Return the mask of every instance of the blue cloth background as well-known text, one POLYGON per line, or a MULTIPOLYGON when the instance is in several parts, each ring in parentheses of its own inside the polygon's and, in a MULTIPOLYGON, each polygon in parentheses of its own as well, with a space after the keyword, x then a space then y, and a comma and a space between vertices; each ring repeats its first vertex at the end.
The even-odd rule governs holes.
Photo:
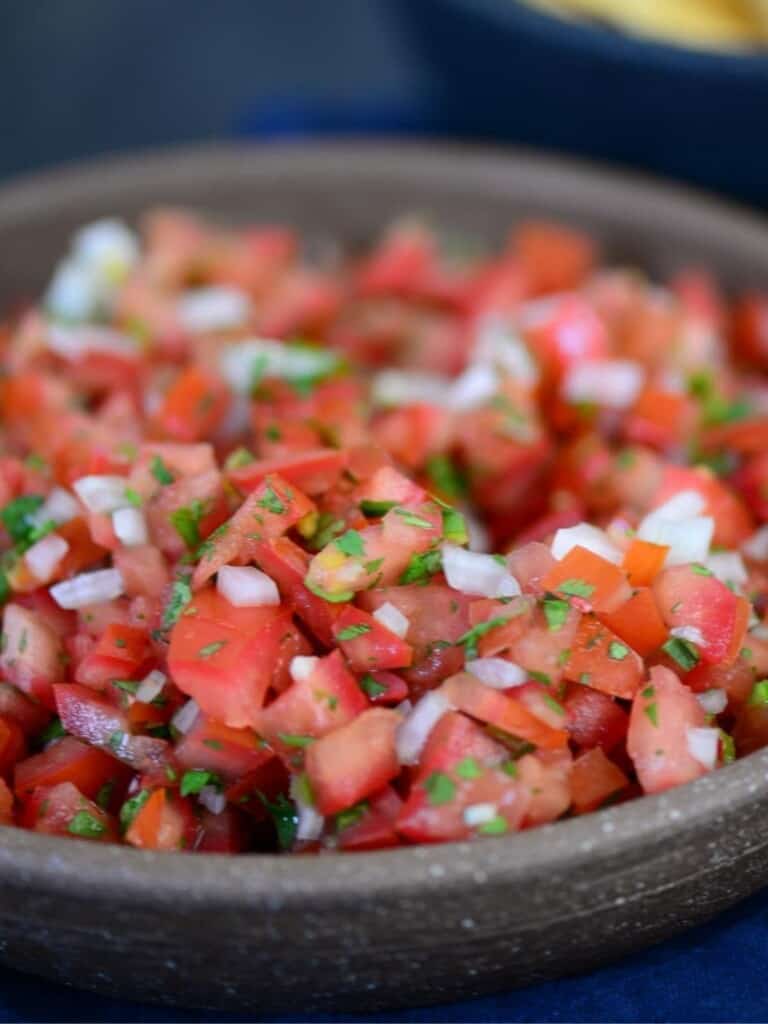
MULTIPOLYGON (((690 1022, 731 1021, 746 1023, 768 1021, 768 991, 764 981, 768 939, 768 889, 710 923, 663 944, 592 973, 541 984, 507 994, 429 1008, 368 1015, 328 1015, 242 1016, 161 1008, 84 993, 0 968, 0 1022, 56 1021, 231 1022, 251 1020, 313 1022, 336 1021, 430 1022, 434 1021, 489 1022, 542 1021, 690 1022)), ((316 134, 340 135, 354 133, 459 135, 456 124, 427 99, 417 104, 370 107, 365 101, 341 108, 331 103, 308 106, 288 99, 246 112, 237 127, 242 134, 263 137, 294 137, 316 134)))

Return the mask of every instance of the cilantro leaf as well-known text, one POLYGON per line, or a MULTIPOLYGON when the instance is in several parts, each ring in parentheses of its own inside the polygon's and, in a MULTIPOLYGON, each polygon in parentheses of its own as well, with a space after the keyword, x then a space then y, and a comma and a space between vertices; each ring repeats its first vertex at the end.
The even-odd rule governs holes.
POLYGON ((156 454, 153 457, 150 468, 150 472, 157 482, 164 486, 174 483, 175 478, 173 473, 169 470, 161 456, 156 454))
POLYGON ((190 583, 191 578, 188 574, 176 579, 173 584, 169 600, 165 607, 162 622, 163 629, 169 629, 178 621, 184 609, 192 599, 192 593, 190 583))
POLYGON ((336 639, 340 641, 347 641, 371 632, 372 627, 366 623, 356 623, 344 628, 336 634, 336 639))
POLYGON ((350 529, 334 540, 336 547, 345 554, 352 557, 358 557, 365 555, 365 549, 363 537, 357 530, 350 529))

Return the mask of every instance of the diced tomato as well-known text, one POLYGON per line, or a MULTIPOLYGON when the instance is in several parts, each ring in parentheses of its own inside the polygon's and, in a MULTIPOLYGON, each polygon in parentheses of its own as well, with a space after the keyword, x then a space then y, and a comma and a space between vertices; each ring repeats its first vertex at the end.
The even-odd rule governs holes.
POLYGON ((195 842, 195 851, 203 853, 232 854, 246 852, 249 847, 251 832, 246 815, 234 808, 228 807, 216 815, 205 809, 200 817, 198 825, 199 830, 195 842))
POLYGON ((0 777, 8 778, 16 763, 24 757, 26 749, 26 741, 23 729, 14 719, 0 717, 0 777))
POLYGON ((160 788, 151 793, 132 821, 125 835, 126 842, 141 849, 168 851, 178 851, 191 850, 196 842, 198 827, 191 802, 168 788, 160 788))
POLYGON ((223 489, 223 477, 216 469, 199 475, 183 477, 163 487, 146 506, 146 518, 153 543, 167 555, 178 557, 184 554, 188 547, 195 549, 223 524, 229 513, 229 505, 223 489))
POLYGON ((362 610, 347 606, 336 620, 333 627, 334 636, 353 670, 360 672, 390 669, 406 668, 412 663, 413 651, 409 644, 383 625, 372 615, 362 610))
POLYGON ((132 679, 136 677, 149 652, 148 637, 144 631, 130 626, 115 624, 108 626, 95 646, 78 666, 75 678, 80 682, 100 689, 109 681, 115 679, 132 679))
POLYGON ((114 565, 120 572, 124 581, 126 594, 132 597, 142 596, 150 598, 160 597, 170 580, 170 575, 161 551, 157 547, 150 545, 136 545, 138 546, 120 548, 114 552, 113 559, 114 565))
POLYGON ((117 838, 117 831, 114 822, 97 804, 87 798, 71 782, 63 782, 56 785, 37 789, 24 807, 22 817, 24 826, 37 832, 101 842, 114 842, 117 838))
POLYGON ((743 645, 749 614, 749 603, 743 598, 739 597, 704 567, 683 565, 669 568, 659 575, 653 585, 654 594, 665 623, 670 629, 683 626, 695 629, 702 639, 695 646, 703 660, 709 663, 732 662, 743 645))
POLYGON ((572 766, 572 758, 569 750, 541 750, 534 754, 526 754, 517 762, 518 770, 517 776, 521 784, 528 791, 529 800, 523 827, 531 827, 555 821, 566 812, 571 802, 570 781, 572 766))
POLYGON ((371 797, 360 809, 360 813, 349 815, 349 822, 343 820, 343 815, 337 818, 338 842, 340 849, 348 852, 381 849, 399 845, 400 841, 396 828, 396 823, 404 803, 391 786, 387 786, 379 793, 371 797))
POLYGON ((569 683, 564 702, 566 713, 566 728, 573 743, 582 748, 590 749, 598 746, 608 752, 614 749, 626 736, 628 725, 628 716, 621 706, 608 695, 587 685, 569 683))
POLYGON ((20 690, 8 683, 0 682, 0 717, 16 721, 22 728, 26 736, 32 736, 41 731, 49 721, 51 716, 48 709, 32 700, 20 690))
POLYGON ((596 258, 596 248, 592 240, 584 233, 556 224, 540 221, 529 221, 520 225, 512 235, 511 244, 512 250, 520 262, 531 293, 536 294, 565 290, 579 285, 591 270, 596 258))
POLYGON ((626 787, 629 781, 624 773, 614 762, 607 758, 599 746, 587 751, 575 759, 571 774, 571 793, 574 809, 580 814, 595 810, 626 787))
POLYGON ((155 425, 160 434, 170 440, 182 442, 194 442, 210 436, 225 415, 229 402, 229 391, 218 377, 195 366, 191 366, 180 374, 169 389, 155 418, 155 425))
POLYGON ((650 585, 662 569, 669 549, 666 545, 655 544, 635 537, 631 542, 625 554, 623 562, 623 568, 632 587, 646 587, 650 585))
POLYGON ((748 292, 735 303, 731 325, 731 336, 737 352, 744 359, 762 369, 768 366, 768 295, 761 292, 748 292))
POLYGON ((227 783, 233 782, 243 776, 256 772, 274 756, 257 734, 251 729, 237 729, 231 728, 201 713, 194 725, 180 740, 175 749, 176 759, 181 768, 186 770, 199 769, 212 772, 227 783))
POLYGON ((626 699, 633 699, 643 677, 643 664, 639 655, 593 615, 586 615, 582 619, 568 658, 564 667, 564 673, 569 680, 591 686, 607 694, 626 699))
POLYGON ((399 773, 400 768, 395 749, 395 734, 401 719, 397 712, 382 708, 372 708, 363 712, 351 721, 318 739, 308 747, 306 755, 306 770, 318 810, 325 815, 337 813, 380 790, 399 773))
POLYGON ((706 503, 704 514, 713 517, 715 524, 713 543, 726 548, 738 548, 753 532, 753 521, 743 502, 727 484, 719 479, 707 468, 674 466, 665 466, 661 487, 655 495, 654 507, 659 506, 681 491, 693 489, 699 492, 706 503))
POLYGON ((550 571, 541 582, 545 591, 557 592, 570 597, 576 597, 597 612, 612 612, 631 597, 631 589, 625 573, 615 565, 589 550, 580 546, 575 546, 550 571))
POLYGON ((14 789, 19 799, 25 799, 40 787, 52 787, 64 782, 72 783, 82 793, 90 799, 95 799, 104 786, 111 784, 118 790, 126 785, 130 774, 127 768, 114 758, 95 747, 91 746, 72 736, 66 736, 48 745, 44 751, 17 763, 14 778, 14 789))
POLYGON ((13 794, 4 781, 0 778, 0 825, 13 825, 14 821, 14 801, 13 794))
POLYGON ((687 729, 705 727, 705 714, 694 694, 667 668, 655 666, 650 671, 650 682, 639 691, 632 704, 627 745, 628 750, 644 792, 656 793, 695 779, 705 774, 707 769, 690 754, 687 729))
POLYGON ((242 494, 247 495, 253 492, 264 480, 268 475, 276 473, 284 480, 300 489, 304 494, 312 496, 323 494, 335 485, 347 462, 347 457, 344 451, 329 448, 302 452, 289 458, 277 458, 254 461, 239 468, 228 471, 228 478, 242 494))
POLYGON ((53 630, 43 619, 41 615, 12 602, 5 607, 3 618, 3 647, 0 653, 0 665, 8 680, 31 697, 48 707, 53 707, 53 694, 52 687, 63 675, 62 647, 59 638, 53 630))
POLYGON ((656 650, 666 641, 668 633, 652 591, 649 587, 639 587, 629 599, 612 613, 603 613, 598 617, 608 628, 642 657, 646 657, 656 650))

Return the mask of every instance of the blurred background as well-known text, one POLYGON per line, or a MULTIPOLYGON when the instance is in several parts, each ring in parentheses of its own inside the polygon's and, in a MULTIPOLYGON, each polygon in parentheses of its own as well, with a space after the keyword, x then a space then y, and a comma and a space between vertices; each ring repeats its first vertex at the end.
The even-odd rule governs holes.
POLYGON ((195 140, 335 134, 418 134, 526 144, 587 156, 683 179, 757 205, 768 206, 768 49, 768 0, 323 0, 162 0, 30 0, 22 5, 0 0, 0 108, 3 114, 0 177, 95 154, 195 140))

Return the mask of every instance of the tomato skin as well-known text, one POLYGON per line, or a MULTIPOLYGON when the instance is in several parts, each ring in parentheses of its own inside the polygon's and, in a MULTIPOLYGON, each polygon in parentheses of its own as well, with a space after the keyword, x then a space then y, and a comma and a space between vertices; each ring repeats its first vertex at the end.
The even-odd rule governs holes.
POLYGON ((180 374, 166 394, 161 407, 155 417, 155 426, 162 437, 179 442, 194 442, 210 436, 222 420, 229 404, 229 391, 218 377, 195 366, 191 366, 180 374))
POLYGON ((168 666, 172 679, 181 691, 195 699, 204 712, 234 728, 255 727, 276 667, 281 638, 290 627, 290 615, 284 608, 267 606, 236 609, 211 589, 196 596, 192 611, 181 616, 171 631, 168 655, 168 666))
POLYGON ((16 721, 21 727, 27 737, 33 736, 44 728, 50 719, 51 715, 48 709, 30 699, 20 690, 8 683, 0 682, 0 717, 16 721))
POLYGON ((185 770, 200 769, 215 773, 226 783, 233 783, 242 776, 255 773, 275 756, 271 752, 252 729, 233 729, 200 713, 191 729, 184 735, 175 748, 175 757, 180 767, 185 770))
POLYGON ((652 591, 649 587, 639 587, 629 599, 612 613, 602 613, 599 617, 601 622, 642 657, 646 657, 654 652, 666 641, 668 633, 652 591))
POLYGON ((347 462, 347 454, 340 449, 322 448, 302 452, 290 457, 264 459, 250 463, 240 468, 228 471, 227 476, 241 494, 247 495, 253 492, 269 474, 276 473, 283 479, 299 488, 306 495, 313 496, 322 494, 334 487, 347 462))
POLYGON ((576 813, 581 814, 597 809, 609 798, 622 791, 628 784, 629 780, 617 765, 607 758, 600 747, 595 747, 579 756, 574 762, 571 774, 571 788, 572 802, 576 813))
POLYGON ((628 715, 619 704, 608 695, 597 689, 579 684, 572 683, 568 685, 564 704, 566 711, 566 725, 570 738, 578 747, 589 749, 599 746, 608 753, 612 750, 625 738, 628 727, 628 715))
POLYGON ((706 723, 705 714, 694 694, 682 684, 674 673, 662 666, 654 666, 650 673, 650 684, 642 689, 635 698, 632 705, 627 743, 628 750, 644 792, 657 793, 705 775, 708 770, 692 757, 688 749, 687 732, 688 727, 703 727, 706 723))
POLYGON ((201 853, 234 854, 246 852, 249 848, 252 830, 247 817, 235 808, 228 807, 216 815, 205 809, 200 816, 194 850, 201 853))
POLYGON ((632 592, 625 573, 618 567, 583 547, 575 546, 550 571, 542 581, 543 590, 568 595, 568 584, 584 584, 583 601, 596 612, 612 612, 631 597, 632 592))
POLYGON ((533 754, 526 754, 517 762, 519 782, 529 791, 529 801, 522 827, 527 828, 555 821, 567 811, 571 801, 570 784, 570 777, 572 769, 572 757, 568 748, 559 750, 541 750, 533 754))
POLYGON ((9 826, 14 825, 14 801, 13 794, 4 781, 0 778, 0 825, 9 826))
POLYGON ((405 668, 411 665, 413 658, 413 650, 408 643, 385 627, 373 616, 362 610, 346 606, 335 622, 333 628, 335 638, 353 670, 360 672, 405 668), (344 635, 359 632, 347 640, 344 635))
POLYGON ((396 823, 404 802, 390 785, 379 792, 368 799, 368 806, 360 820, 339 830, 338 837, 339 848, 347 852, 363 851, 394 847, 400 844, 400 838, 396 829, 396 823))
POLYGON ((169 789, 161 788, 155 790, 134 818, 125 835, 126 842, 135 847, 169 852, 189 850, 193 849, 197 839, 198 827, 191 802, 169 789))
POLYGON ((761 292, 748 292, 736 302, 731 323, 731 337, 736 350, 742 357, 760 368, 768 367, 768 296, 761 292))
POLYGON ((72 736, 66 736, 48 745, 45 750, 17 763, 14 774, 14 789, 18 798, 24 800, 40 787, 50 787, 68 781, 90 799, 94 799, 102 787, 112 781, 119 790, 127 784, 130 774, 126 766, 96 747, 91 746, 72 736))
POLYGON ((698 491, 706 502, 704 514, 714 518, 715 526, 713 544, 728 548, 739 548, 753 531, 754 525, 751 515, 738 495, 724 482, 718 479, 707 467, 688 467, 668 465, 664 470, 660 487, 655 496, 653 507, 657 507, 681 491, 690 489, 698 491))
POLYGON ((732 662, 736 658, 744 640, 749 612, 748 602, 734 594, 727 586, 711 574, 702 574, 694 567, 684 565, 669 568, 659 575, 653 585, 654 595, 666 625, 670 628, 688 626, 698 629, 703 641, 697 645, 702 660, 711 664, 732 662))
POLYGON ((401 719, 397 712, 382 708, 372 708, 363 712, 351 721, 320 738, 307 749, 306 769, 317 808, 324 815, 335 814, 381 789, 401 771, 395 748, 395 734, 401 719))
POLYGON ((114 821, 95 803, 87 798, 71 782, 63 782, 50 787, 37 788, 22 809, 21 824, 36 832, 51 834, 71 838, 87 839, 92 842, 117 842, 117 831, 114 821), (96 824, 101 830, 99 834, 94 835, 72 832, 76 817, 80 813, 88 814, 89 822, 96 824))
POLYGON ((287 760, 294 760, 297 750, 282 740, 281 736, 306 736, 318 738, 349 723, 370 706, 355 677, 347 669, 340 651, 336 650, 330 654, 318 659, 308 677, 296 681, 259 714, 255 727, 257 732, 267 740, 272 748, 287 760))
POLYGON ((16 763, 24 757, 26 750, 26 741, 23 729, 14 719, 0 717, 0 777, 7 778, 9 777, 16 763))
POLYGON ((77 681, 98 689, 103 688, 110 679, 135 679, 149 654, 148 638, 145 631, 133 627, 120 624, 110 624, 95 646, 79 664, 75 676, 77 681))
POLYGON ((530 294, 537 294, 562 291, 579 285, 593 267, 597 256, 596 244, 585 234, 562 225, 543 221, 527 221, 518 226, 511 237, 511 250, 520 262, 530 294))
POLYGON ((0 665, 7 679, 28 695, 38 700, 47 707, 54 708, 52 685, 63 676, 63 667, 61 658, 62 650, 59 638, 39 614, 17 604, 10 603, 5 606, 3 621, 4 647, 0 657, 0 665))
POLYGON ((564 674, 571 682, 583 682, 607 694, 625 699, 633 699, 643 677, 643 664, 641 658, 605 626, 594 615, 586 615, 582 619, 571 649, 571 654, 564 667, 564 674))
POLYGON ((752 705, 746 702, 737 713, 733 731, 733 737, 738 755, 745 756, 765 746, 768 742, 768 706, 761 704, 752 705))

